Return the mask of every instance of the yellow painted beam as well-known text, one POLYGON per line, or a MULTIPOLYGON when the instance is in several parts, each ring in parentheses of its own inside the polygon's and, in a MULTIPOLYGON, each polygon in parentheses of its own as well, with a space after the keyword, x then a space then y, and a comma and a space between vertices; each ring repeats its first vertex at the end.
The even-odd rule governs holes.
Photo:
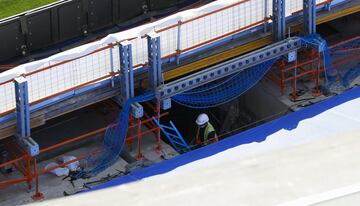
MULTIPOLYGON (((213 55, 197 61, 177 68, 173 70, 164 73, 164 77, 165 81, 166 81, 188 74, 219 63, 235 57, 263 47, 268 45, 272 43, 272 36, 267 36, 254 41, 237 47, 218 54, 213 55)), ((360 11, 360 5, 351 7, 334 13, 330 15, 322 17, 317 19, 317 24, 320 24, 334 20, 360 11)), ((301 30, 301 25, 297 25, 293 27, 292 31, 297 31, 301 30)))
POLYGON ((360 5, 357 5, 337 12, 332 15, 325 16, 321 18, 318 19, 317 24, 320 24, 328 22, 345 16, 353 14, 360 11, 360 5))
POLYGON ((209 66, 214 65, 225 60, 244 54, 251 51, 262 47, 271 43, 273 39, 269 36, 267 36, 267 37, 259 39, 255 41, 249 43, 226 51, 221 53, 217 54, 211 56, 197 61, 180 67, 170 71, 166 72, 164 75, 165 80, 168 80, 187 74, 209 66))

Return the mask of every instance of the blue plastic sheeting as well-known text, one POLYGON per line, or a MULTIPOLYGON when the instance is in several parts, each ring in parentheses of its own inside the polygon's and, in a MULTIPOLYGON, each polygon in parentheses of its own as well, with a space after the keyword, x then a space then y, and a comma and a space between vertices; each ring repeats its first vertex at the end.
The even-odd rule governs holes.
POLYGON ((237 146, 254 142, 262 142, 270 135, 282 129, 290 130, 295 129, 300 121, 313 117, 327 110, 349 101, 360 97, 360 87, 355 88, 316 104, 312 105, 301 110, 287 115, 259 126, 233 136, 216 143, 186 153, 169 160, 158 163, 146 168, 135 171, 130 174, 108 182, 93 188, 91 191, 111 187, 143 179, 148 177, 165 173, 183 165, 211 156, 237 146))

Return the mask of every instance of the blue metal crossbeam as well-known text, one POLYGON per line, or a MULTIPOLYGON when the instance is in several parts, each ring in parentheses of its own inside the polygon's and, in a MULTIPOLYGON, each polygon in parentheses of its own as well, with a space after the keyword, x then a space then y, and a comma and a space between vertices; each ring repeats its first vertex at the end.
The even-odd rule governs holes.
POLYGON ((14 82, 15 86, 16 108, 17 131, 17 133, 16 137, 18 142, 31 156, 35 156, 39 154, 39 145, 30 137, 31 133, 30 134, 31 129, 30 124, 30 113, 28 95, 28 85, 27 80, 23 77, 17 77, 14 82))
POLYGON ((159 86, 157 92, 157 97, 162 100, 168 99, 175 95, 192 89, 206 84, 244 70, 257 65, 263 63, 272 59, 284 56, 292 52, 297 50, 302 47, 302 39, 299 37, 292 37, 287 39, 273 44, 240 57, 227 61, 204 70, 188 76, 166 84, 159 86))
POLYGON ((273 24, 273 37, 274 41, 280 41, 284 39, 285 39, 286 31, 286 26, 285 7, 285 0, 273 0, 273 24))
POLYGON ((316 33, 316 0, 303 0, 304 20, 304 28, 305 36, 308 36, 316 33))

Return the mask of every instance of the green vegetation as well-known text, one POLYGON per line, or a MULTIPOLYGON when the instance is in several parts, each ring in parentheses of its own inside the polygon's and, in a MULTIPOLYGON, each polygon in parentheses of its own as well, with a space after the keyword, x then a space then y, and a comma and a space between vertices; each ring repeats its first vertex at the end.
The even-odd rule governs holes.
POLYGON ((58 1, 56 0, 0 0, 0 19, 2 19, 11 16, 30 10, 58 1))

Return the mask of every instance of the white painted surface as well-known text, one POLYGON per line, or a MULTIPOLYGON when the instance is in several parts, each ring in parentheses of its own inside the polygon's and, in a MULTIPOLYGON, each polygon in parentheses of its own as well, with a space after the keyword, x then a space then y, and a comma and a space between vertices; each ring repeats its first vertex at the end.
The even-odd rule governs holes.
POLYGON ((331 109, 313 118, 302 121, 297 128, 291 131, 283 130, 272 135, 264 142, 239 146, 210 157, 188 164, 166 174, 155 176, 133 183, 95 192, 42 203, 37 205, 84 205, 88 206, 97 205, 197 205, 309 205, 317 204, 322 205, 341 203, 348 205, 359 205, 360 177, 360 98, 331 109))

